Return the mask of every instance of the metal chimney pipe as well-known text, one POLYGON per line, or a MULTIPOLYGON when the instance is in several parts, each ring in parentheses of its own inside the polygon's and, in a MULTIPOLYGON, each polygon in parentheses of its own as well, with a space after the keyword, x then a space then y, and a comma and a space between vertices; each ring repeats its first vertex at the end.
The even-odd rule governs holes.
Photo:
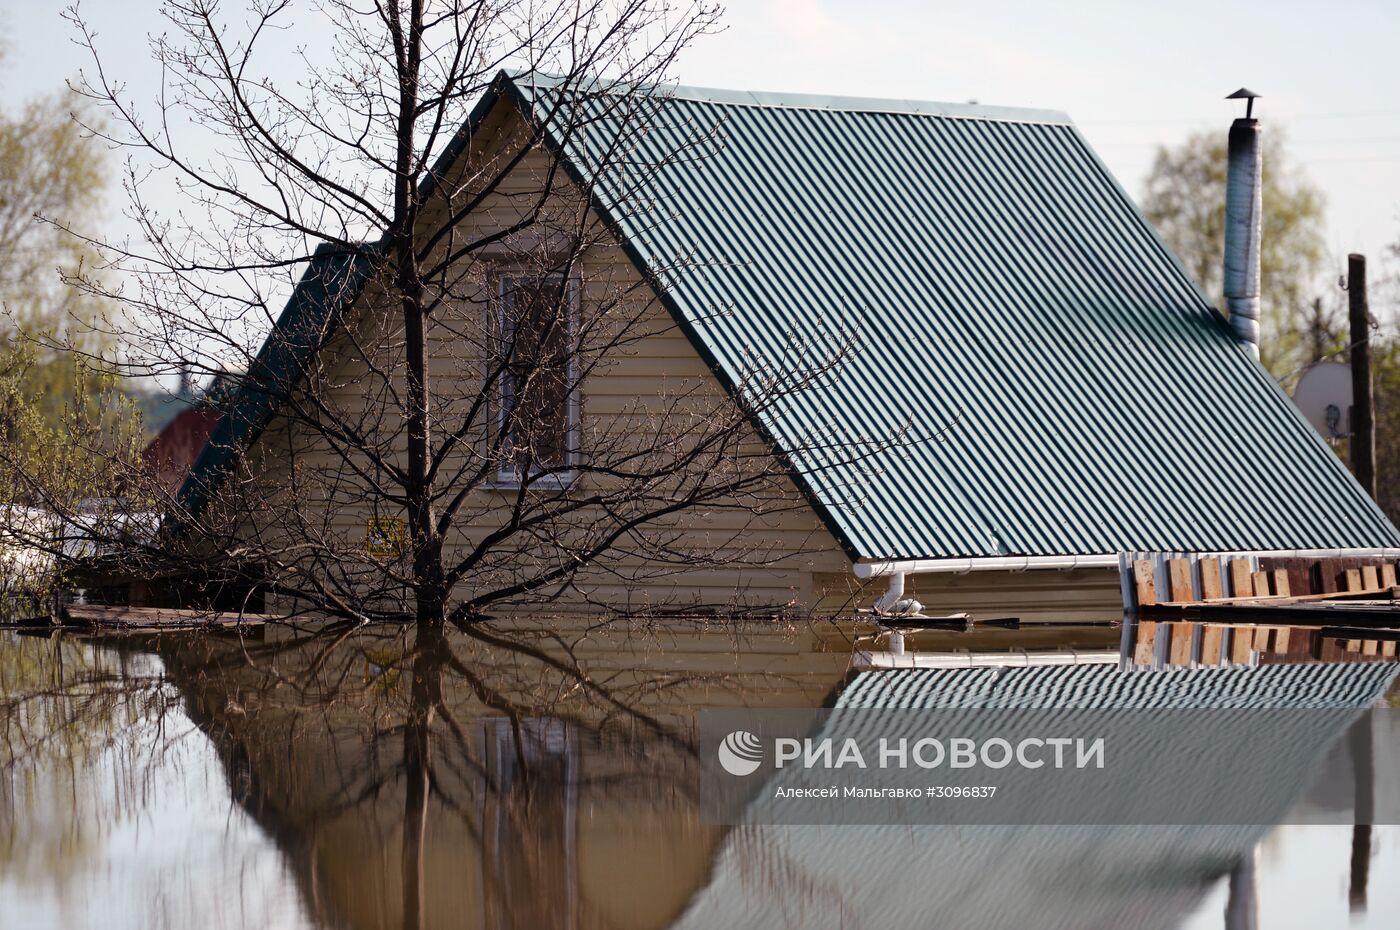
POLYGON ((1248 100, 1246 116, 1232 122, 1228 139, 1228 167, 1226 191, 1224 265, 1224 294, 1230 326, 1236 337, 1258 358, 1260 329, 1260 244, 1262 209, 1262 161, 1260 121, 1252 118, 1253 100, 1259 96, 1243 87, 1225 99, 1244 99, 1248 100))

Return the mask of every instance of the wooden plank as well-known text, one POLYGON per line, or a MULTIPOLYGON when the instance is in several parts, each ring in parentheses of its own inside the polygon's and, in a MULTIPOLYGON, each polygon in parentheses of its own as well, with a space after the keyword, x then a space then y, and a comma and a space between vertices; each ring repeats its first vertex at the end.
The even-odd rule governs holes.
POLYGON ((1195 625, 1188 623, 1171 623, 1170 628, 1170 638, 1168 664, 1172 666, 1185 666, 1190 664, 1191 658, 1191 647, 1195 625))
POLYGON ((1140 665, 1150 665, 1154 662, 1157 632, 1159 624, 1149 621, 1145 621, 1136 623, 1136 631, 1133 658, 1134 663, 1140 665))
POLYGON ((1379 645, 1377 641, 1373 639, 1368 639, 1362 641, 1362 654, 1368 656, 1377 656, 1379 653, 1379 645))
POLYGON ((1223 583, 1220 562, 1214 558, 1207 558, 1199 562, 1203 600, 1209 601, 1219 599, 1224 596, 1223 583))
POLYGON ((1154 605, 1158 603, 1155 578, 1155 568, 1152 560, 1134 560, 1133 569, 1137 601, 1138 605, 1154 605))
POLYGON ((1287 597, 1291 595, 1291 589, 1289 576, 1287 569, 1276 569, 1272 571, 1273 593, 1278 596, 1287 597))
POLYGON ((1194 593, 1191 581, 1191 564, 1189 559, 1181 558, 1168 559, 1167 561, 1171 601, 1179 603, 1194 601, 1194 593))
POLYGON ((1313 570, 1314 564, 1311 560, 1291 559, 1286 567, 1290 583, 1290 589, 1293 595, 1309 595, 1317 593, 1318 589, 1314 587, 1313 582, 1315 574, 1313 570))
POLYGON ((1319 574, 1319 593, 1333 593, 1343 589, 1340 583, 1342 571, 1339 561, 1334 559, 1325 559, 1318 562, 1319 574))
POLYGON ((66 605, 61 612, 64 625, 98 628, 127 629, 196 629, 210 627, 251 626, 262 625, 268 618, 264 615, 189 609, 95 605, 75 605, 66 605))
POLYGON ((1247 627, 1236 627, 1231 630, 1231 648, 1230 659, 1233 664, 1244 665, 1250 663, 1253 647, 1254 629, 1247 627))
POLYGON ((1290 641, 1292 637, 1292 632, 1288 626, 1276 627, 1273 643, 1273 651, 1280 654, 1286 654, 1289 650, 1290 641))
POLYGON ((1381 585, 1384 587, 1394 587, 1398 584, 1397 579, 1396 567, 1393 562, 1387 561, 1382 564, 1380 569, 1381 577, 1381 585))
POLYGON ((1260 597, 1266 597, 1271 595, 1269 575, 1264 571, 1257 571, 1252 573, 1252 583, 1255 596, 1260 597))
POLYGON ((1312 580, 1314 564, 1313 560, 1292 557, 1288 558, 1270 557, 1260 559, 1260 568, 1269 572, 1275 578, 1280 574, 1287 578, 1288 590, 1294 595, 1313 593, 1312 580))
POLYGON ((1287 654, 1289 659, 1301 663, 1314 659, 1317 647, 1320 640, 1316 629, 1294 628, 1290 632, 1287 654))
POLYGON ((1255 630, 1253 646, 1254 651, 1261 652, 1267 652, 1269 647, 1269 641, 1272 630, 1269 626, 1257 626, 1255 630))
POLYGON ((1235 597, 1241 597, 1250 596, 1254 594, 1249 562, 1247 559, 1232 559, 1229 563, 1229 573, 1231 581, 1231 594, 1235 597))
POLYGON ((1359 568, 1349 568, 1344 571, 1344 590, 1349 591, 1355 591, 1363 589, 1362 579, 1362 575, 1359 568))
POLYGON ((1383 657, 1392 658, 1397 656, 1397 643, 1393 640, 1382 642, 1381 653, 1383 657))
POLYGON ((1393 600, 1400 596, 1400 589, 1383 587, 1374 589, 1363 589, 1355 591, 1299 595, 1295 594, 1285 597, 1279 595, 1234 597, 1225 597, 1209 602, 1203 600, 1192 602, 1186 605, 1157 605, 1161 606, 1206 606, 1219 607, 1256 605, 1267 606, 1271 604, 1280 605, 1312 604, 1361 600, 1393 600))
POLYGON ((1223 638, 1225 630, 1223 626, 1216 624, 1208 624, 1203 626, 1201 654, 1201 664, 1211 666, 1220 664, 1223 638))
POLYGON ((1380 586, 1380 577, 1378 568, 1374 565, 1367 565, 1360 568, 1362 579, 1362 588, 1376 588, 1380 586))

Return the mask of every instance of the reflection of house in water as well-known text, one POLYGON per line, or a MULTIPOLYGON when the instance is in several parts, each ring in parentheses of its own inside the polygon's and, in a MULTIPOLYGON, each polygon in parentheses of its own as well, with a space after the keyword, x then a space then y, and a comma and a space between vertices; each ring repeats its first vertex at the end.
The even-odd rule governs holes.
POLYGON ((528 719, 513 727, 508 720, 496 718, 483 723, 487 762, 485 778, 493 785, 485 793, 482 824, 481 858, 485 886, 497 890, 482 901, 484 924, 489 927, 558 927, 562 930, 576 926, 579 907, 578 813, 580 772, 579 742, 562 721, 546 718, 528 719))
POLYGON ((850 652, 818 651, 810 635, 774 636, 771 625, 718 651, 716 633, 687 632, 687 644, 635 635, 625 650, 612 643, 570 644, 587 658, 593 679, 607 684, 610 700, 569 699, 578 685, 504 649, 488 655, 457 635, 441 654, 410 651, 411 633, 367 630, 337 647, 300 631, 269 630, 265 642, 247 641, 252 667, 232 641, 173 641, 165 658, 194 715, 215 739, 242 804, 282 845, 311 911, 331 926, 363 929, 403 925, 405 889, 420 881, 423 927, 666 927, 705 881, 722 831, 697 817, 695 763, 689 749, 689 716, 700 705, 818 706, 845 674, 850 652), (442 690, 442 707, 428 724, 432 785, 422 810, 411 809, 404 787, 416 776, 405 750, 413 743, 416 687, 424 676, 442 690), (427 825, 408 886, 404 882, 405 843, 420 816, 427 825), (522 718, 517 723, 482 699, 491 692, 518 703, 522 718), (651 714, 665 730, 652 733, 651 714), (538 719, 549 706, 556 719, 538 719))
MULTIPOLYGON (((404 901, 417 896, 424 927, 726 928, 788 926, 1171 927, 1194 909, 1212 884, 1248 859, 1265 827, 717 827, 701 821, 697 798, 698 764, 689 747, 689 714, 706 703, 813 707, 843 676, 844 664, 811 652, 804 671, 789 662, 767 692, 756 685, 771 674, 777 651, 737 651, 729 657, 742 689, 677 666, 675 649, 658 658, 652 678, 634 674, 627 682, 637 715, 536 691, 512 694, 522 708, 555 702, 555 717, 510 719, 482 700, 502 679, 464 680, 450 657, 471 647, 456 640, 434 662, 400 635, 366 633, 327 650, 323 641, 250 643, 252 668, 235 648, 198 644, 166 656, 195 714, 214 735, 243 803, 283 846, 311 911, 328 926, 364 929, 403 925, 404 901), (404 786, 420 775, 408 762, 423 717, 413 698, 425 689, 443 694, 439 710, 427 723, 431 763, 427 803, 416 807, 404 786), (417 821, 426 824, 416 855, 409 856, 417 821), (649 717, 671 725, 653 732, 649 717)), ((838 706, 1056 706, 1068 696, 1080 706, 1115 706, 1130 698, 1187 707, 1245 696, 1280 703, 1315 700, 1322 689, 1348 706, 1365 706, 1387 687, 1393 670, 1372 665, 1124 673, 1109 667, 861 673, 842 691, 838 706)), ((1305 770, 1311 757, 1300 748, 1295 763, 1305 770)), ((493 666, 475 654, 472 671, 493 666)))

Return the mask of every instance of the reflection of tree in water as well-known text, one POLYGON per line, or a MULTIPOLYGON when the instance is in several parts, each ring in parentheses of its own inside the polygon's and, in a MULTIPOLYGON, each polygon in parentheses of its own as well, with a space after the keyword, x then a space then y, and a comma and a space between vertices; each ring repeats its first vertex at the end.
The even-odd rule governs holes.
POLYGON ((93 828, 112 823, 140 805, 152 787, 148 777, 157 760, 167 760, 183 751, 182 734, 177 726, 167 726, 167 713, 181 698, 164 680, 158 659, 137 652, 109 649, 79 640, 12 637, 0 644, 0 872, 64 882, 79 870, 87 854, 93 828), (93 769, 102 770, 105 778, 92 778, 93 769))
MULTIPOLYGON (((195 789, 206 802, 209 770, 201 730, 210 737, 233 799, 273 840, 291 880, 305 913, 326 927, 664 927, 708 876, 719 833, 699 823, 695 802, 696 774, 689 741, 692 712, 698 706, 760 700, 780 706, 817 704, 845 670, 843 654, 794 647, 789 634, 729 639, 717 623, 680 634, 588 623, 569 633, 561 623, 529 630, 502 626, 445 632, 390 626, 271 627, 249 636, 182 634, 116 641, 120 648, 64 639, 26 639, 0 653, 5 684, 5 839, 9 849, 37 855, 14 810, 32 825, 34 807, 19 788, 66 765, 74 772, 104 748, 123 756, 115 771, 137 817, 172 809, 170 762, 184 749, 199 749, 195 789)), ((179 913, 193 895, 235 927, 246 909, 262 907, 267 878, 231 867, 214 881, 192 863, 152 868, 143 846, 119 895, 150 896, 153 910, 179 913), (153 875, 151 892, 133 889, 153 875)), ((85 837, 105 818, 117 821, 123 804, 104 795, 62 814, 85 837)), ((210 830, 203 821, 174 827, 190 830, 210 830)), ((203 837, 206 848, 234 841, 203 837)))
POLYGON ((190 713, 215 739, 239 801, 274 835, 289 857, 310 911, 328 925, 354 927, 515 927, 665 926, 704 877, 717 835, 699 824, 687 716, 659 714, 658 694, 669 700, 706 678, 679 672, 615 675, 600 684, 556 641, 551 651, 539 643, 365 626, 318 631, 270 630, 264 641, 173 639, 163 651, 172 675, 188 698, 190 713))

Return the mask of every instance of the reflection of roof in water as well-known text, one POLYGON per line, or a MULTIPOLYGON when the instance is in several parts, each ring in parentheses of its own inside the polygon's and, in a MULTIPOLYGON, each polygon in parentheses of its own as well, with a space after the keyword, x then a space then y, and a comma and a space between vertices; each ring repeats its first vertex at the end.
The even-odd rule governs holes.
POLYGON ((1070 666, 927 670, 912 669, 869 672, 857 676, 839 697, 837 708, 1032 708, 1036 707, 1131 708, 1361 708, 1384 694, 1400 668, 1391 663, 1287 665, 1122 671, 1112 666, 1070 666))
MULTIPOLYGON (((1140 928, 1175 928, 1198 907, 1209 887, 1252 850, 1269 828, 1261 826, 806 826, 735 827, 721 848, 709 884, 697 894, 672 930, 788 926, 852 928, 906 926, 977 928, 1140 928)), ((1383 695, 1396 677, 1396 667, 1372 664, 1124 671, 1102 666, 868 672, 855 678, 839 699, 838 708, 1104 707, 1286 707, 1362 708, 1383 695)), ((1300 751, 1298 765, 1308 766, 1310 754, 1300 751)))

